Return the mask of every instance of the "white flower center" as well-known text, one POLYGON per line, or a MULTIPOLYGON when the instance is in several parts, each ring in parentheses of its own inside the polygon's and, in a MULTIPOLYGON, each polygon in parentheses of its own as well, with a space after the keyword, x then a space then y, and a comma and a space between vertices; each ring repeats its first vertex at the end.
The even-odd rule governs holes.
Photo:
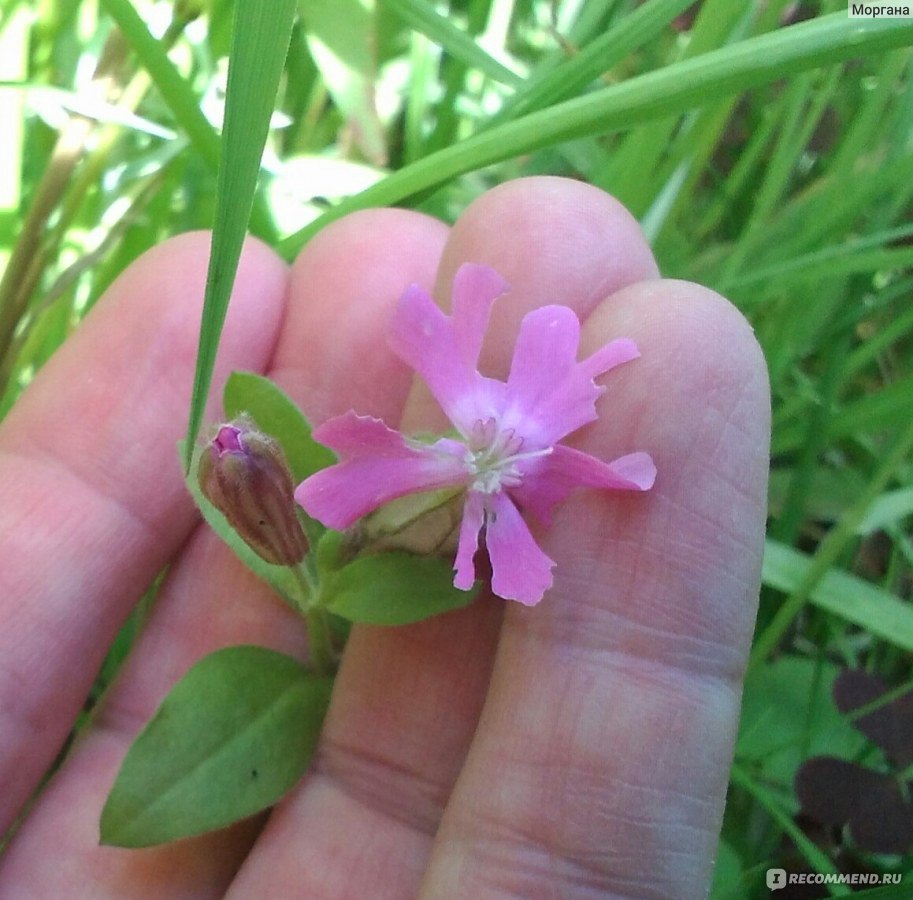
POLYGON ((518 487, 522 482, 522 475, 519 463, 524 460, 548 455, 552 448, 522 453, 523 439, 511 428, 500 430, 494 417, 483 420, 476 420, 467 441, 464 462, 472 478, 470 489, 486 494, 495 493, 505 488, 518 487))

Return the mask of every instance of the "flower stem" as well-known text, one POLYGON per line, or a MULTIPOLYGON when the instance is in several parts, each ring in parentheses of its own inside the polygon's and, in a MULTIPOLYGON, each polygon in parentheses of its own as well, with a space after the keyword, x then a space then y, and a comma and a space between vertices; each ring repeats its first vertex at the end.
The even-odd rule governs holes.
POLYGON ((318 594, 318 586, 314 576, 308 567, 308 558, 292 568, 300 589, 299 607, 305 617, 308 636, 310 664, 316 675, 330 675, 335 673, 338 661, 332 638, 329 620, 325 610, 313 602, 318 594))
POLYGON ((336 652, 333 646, 329 620, 325 610, 319 607, 313 607, 306 613, 310 663, 316 675, 330 675, 336 672, 338 662, 336 652))
POLYGON ((318 585, 313 574, 308 567, 308 559, 306 556, 302 561, 290 567, 301 593, 298 598, 298 606, 305 615, 313 604, 315 596, 318 592, 318 585))

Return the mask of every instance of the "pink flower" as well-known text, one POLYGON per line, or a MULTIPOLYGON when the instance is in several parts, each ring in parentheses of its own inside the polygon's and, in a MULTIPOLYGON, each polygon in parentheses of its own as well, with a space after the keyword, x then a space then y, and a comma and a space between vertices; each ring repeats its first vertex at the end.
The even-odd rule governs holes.
POLYGON ((314 431, 314 438, 337 452, 340 462, 311 476, 298 487, 295 497, 308 513, 330 528, 342 530, 383 504, 410 493, 465 486, 466 493, 455 568, 454 586, 469 590, 476 576, 473 561, 483 526, 492 569, 492 591, 499 596, 533 606, 551 585, 554 562, 539 548, 518 509, 523 508, 548 525, 553 507, 579 487, 646 491, 653 485, 656 469, 648 453, 636 452, 607 463, 558 442, 596 417, 595 402, 605 389, 595 385, 594 378, 640 355, 631 339, 614 340, 580 363, 576 360, 581 326, 572 309, 554 304, 531 311, 523 318, 506 382, 482 376, 476 368, 493 301, 509 288, 496 272, 482 265, 466 264, 458 270, 453 285, 453 315, 448 316, 415 284, 406 290, 394 315, 389 342, 395 353, 422 376, 457 432, 430 444, 404 436, 377 419, 349 413, 330 419, 314 431))

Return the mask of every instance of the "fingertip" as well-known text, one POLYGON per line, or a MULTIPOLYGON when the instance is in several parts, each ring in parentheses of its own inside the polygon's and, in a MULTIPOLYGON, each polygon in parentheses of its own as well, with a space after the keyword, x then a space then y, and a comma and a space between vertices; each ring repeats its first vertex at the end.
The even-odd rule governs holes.
POLYGON ((696 896, 706 888, 708 860, 718 838, 728 764, 737 724, 739 691, 753 624, 763 546, 770 399, 763 356, 745 319, 725 299, 695 284, 649 280, 627 285, 599 303, 584 323, 581 352, 584 358, 623 336, 637 342, 641 358, 608 373, 597 408, 601 417, 573 435, 568 443, 601 460, 627 453, 611 465, 649 488, 656 464, 656 482, 647 493, 579 489, 557 509, 554 524, 540 532, 542 550, 556 561, 554 584, 535 613, 507 607, 489 692, 470 752, 437 835, 425 888, 436 895, 477 892, 494 883, 519 896, 545 890, 561 895, 580 885, 580 870, 573 866, 540 871, 523 864, 532 859, 586 860, 586 883, 604 894, 630 893, 631 885, 663 894, 696 896), (669 821, 688 822, 685 829, 668 829, 669 821), (543 828, 542 809, 555 810, 543 828), (586 798, 583 803, 563 803, 568 796, 586 798))
POLYGON ((395 209, 376 209, 357 212, 329 225, 308 244, 292 266, 287 321, 274 360, 275 378, 294 396, 314 423, 351 409, 397 423, 411 383, 412 373, 388 348, 386 339, 396 302, 411 283, 430 291, 448 230, 442 222, 420 213, 395 209))
POLYGON ((641 386, 638 391, 642 409, 661 401, 664 394, 680 397, 665 424, 672 429, 687 425, 688 412, 682 398, 706 410, 714 403, 738 399, 742 408, 751 408, 749 441, 766 448, 770 426, 770 398, 766 359, 749 322, 731 302, 708 287, 681 280, 660 279, 629 285, 599 305, 583 328, 581 353, 596 352, 608 339, 629 338, 639 348, 639 357, 624 377, 641 386))
MULTIPOLYGON (((124 270, 98 303, 100 309, 122 302, 125 295, 148 306, 142 310, 146 316, 173 306, 175 314, 187 316, 188 324, 196 325, 202 306, 211 249, 211 232, 199 230, 180 234, 169 238, 145 251, 124 270)), ((255 237, 247 237, 243 244, 235 277, 229 315, 242 308, 253 306, 260 314, 257 321, 268 321, 269 313, 281 312, 287 268, 279 256, 265 243, 255 237)))
POLYGON ((621 203, 604 191, 583 182, 557 176, 534 176, 505 182, 480 196, 466 209, 454 227, 442 260, 438 286, 442 297, 448 296, 454 275, 461 262, 469 261, 491 265, 513 286, 512 295, 522 295, 501 305, 521 304, 524 310, 554 302, 571 304, 583 319, 604 297, 631 283, 659 277, 656 262, 637 221, 621 203))
MULTIPOLYGON (((171 237, 140 256, 114 284, 104 299, 105 306, 127 302, 144 307, 130 318, 153 333, 164 335, 163 352, 184 361, 195 360, 211 247, 211 232, 194 231, 171 237)), ((207 413, 209 417, 219 416, 222 383, 233 368, 240 367, 263 370, 272 354, 283 318, 288 273, 287 266, 269 246, 257 238, 248 237, 242 246, 220 342, 213 380, 213 397, 207 413)))
POLYGON ((593 558, 621 560, 609 578, 647 581, 644 566, 654 573, 649 591, 637 588, 646 599, 627 613, 633 622, 667 623, 670 634, 699 636, 720 648, 718 671, 733 681, 739 678, 753 623, 763 548, 770 432, 770 397, 765 359, 749 323, 728 300, 704 286, 682 281, 658 280, 631 285, 605 300, 584 325, 581 352, 593 352, 608 340, 622 336, 632 338, 640 348, 641 358, 605 376, 606 392, 596 404, 601 418, 574 436, 574 446, 605 459, 632 453, 649 453, 657 469, 655 485, 644 495, 581 496, 568 502, 564 515, 588 516, 591 532, 588 554, 593 558), (687 625, 682 625, 681 611, 667 606, 663 594, 681 593, 687 585, 687 625))

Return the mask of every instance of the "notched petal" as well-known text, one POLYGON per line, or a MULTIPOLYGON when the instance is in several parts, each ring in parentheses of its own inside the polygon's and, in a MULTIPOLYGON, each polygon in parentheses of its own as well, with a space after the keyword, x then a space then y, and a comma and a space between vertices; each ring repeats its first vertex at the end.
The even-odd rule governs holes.
POLYGON ((464 433, 471 425, 475 409, 472 399, 480 392, 483 380, 475 368, 475 361, 468 362, 452 318, 439 309, 430 296, 415 284, 406 290, 395 312, 388 341, 392 350, 422 377, 447 417, 464 433))
POLYGON ((510 290, 509 285, 493 268, 478 264, 467 263, 460 266, 454 278, 452 297, 453 312, 452 319, 459 348, 466 365, 476 369, 494 300, 510 290))
POLYGON ((580 334, 580 325, 575 313, 565 306, 545 306, 528 313, 523 320, 515 349, 507 384, 507 404, 505 423, 518 428, 528 440, 530 447, 540 448, 552 445, 584 425, 597 419, 596 401, 606 389, 594 383, 594 378, 625 362, 635 359, 639 354, 633 341, 624 338, 612 341, 583 362, 577 362, 580 334))
POLYGON ((556 563, 545 554, 535 541, 529 529, 513 502, 503 492, 490 496, 490 511, 486 518, 486 543, 492 567, 492 589, 495 594, 505 599, 515 600, 527 606, 536 605, 553 583, 552 570, 556 563))
POLYGON ((463 516, 460 531, 458 548, 454 566, 455 573, 454 586, 462 590, 470 589, 475 579, 474 557, 478 549, 478 539, 484 520, 484 502, 482 496, 476 492, 470 491, 467 496, 463 511, 463 516))

